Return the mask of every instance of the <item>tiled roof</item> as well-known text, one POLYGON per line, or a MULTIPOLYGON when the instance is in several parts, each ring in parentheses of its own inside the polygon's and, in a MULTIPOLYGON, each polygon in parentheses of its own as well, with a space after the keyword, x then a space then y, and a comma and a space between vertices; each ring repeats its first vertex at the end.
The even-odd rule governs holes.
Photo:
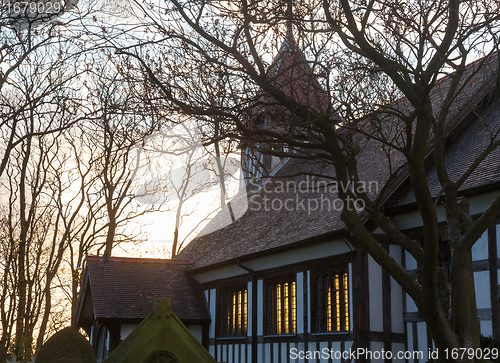
MULTIPOLYGON (((294 39, 290 35, 285 39, 280 51, 267 71, 268 80, 288 97, 296 101, 301 105, 320 113, 328 112, 329 103, 327 94, 321 86, 318 80, 318 76, 314 73, 304 54, 299 48, 294 39)), ((279 104, 274 97, 264 94, 263 93, 250 112, 250 122, 253 122, 256 116, 268 116, 267 124, 257 126, 280 130, 281 121, 286 120, 290 121, 296 117, 285 107, 279 104)), ((337 114, 333 113, 333 120, 337 114)))
MULTIPOLYGON (((267 72, 268 76, 272 83, 286 95, 294 99, 301 104, 306 106, 318 112, 325 112, 328 105, 328 99, 327 94, 321 86, 318 80, 304 54, 299 48, 293 37, 287 37, 283 43, 282 48, 267 72)), ((279 106, 274 106, 275 110, 279 106)))
MULTIPOLYGON (((491 142, 491 137, 500 130, 500 98, 496 98, 488 106, 481 118, 478 117, 471 121, 469 125, 456 136, 456 141, 450 144, 447 148, 445 156, 445 162, 451 181, 457 181, 458 179, 467 168, 491 142)), ((459 190, 464 191, 500 182, 500 148, 496 148, 485 158, 467 179, 459 190)), ((391 207, 399 207, 409 205, 415 203, 415 198, 410 185, 398 192, 397 197, 391 205, 391 207)), ((441 188, 437 175, 435 167, 431 166, 428 172, 428 182, 431 193, 435 198, 439 193, 441 188)))
MULTIPOLYGON (((280 183, 280 179, 273 179, 256 194, 248 196, 248 209, 244 215, 233 223, 214 232, 196 237, 177 257, 197 260, 189 269, 203 268, 266 252, 323 236, 328 236, 345 231, 345 226, 340 217, 340 212, 335 210, 326 211, 319 208, 314 211, 307 210, 308 203, 313 200, 322 201, 320 193, 308 192, 276 192, 276 186, 280 183), (268 202, 269 210, 265 211, 261 203, 260 208, 251 200, 263 202, 264 197, 283 201, 293 199, 294 210, 274 210, 268 202), (302 210, 301 205, 307 206, 302 210)), ((447 129, 449 133, 458 125, 465 125, 465 129, 455 141, 455 148, 449 147, 447 155, 451 175, 463 172, 468 161, 482 149, 489 138, 489 134, 483 124, 483 119, 467 117, 490 91, 494 85, 497 58, 495 57, 480 71, 475 73, 480 63, 476 62, 470 65, 464 73, 465 77, 473 76, 469 83, 451 105, 447 122, 447 129)), ((360 180, 378 183, 380 189, 387 183, 389 175, 389 163, 382 145, 373 139, 361 141, 362 150, 357 159, 360 180)), ((492 156, 487 158, 465 184, 463 188, 470 188, 500 181, 500 160, 498 149, 492 156)), ((305 176, 289 177, 293 175, 314 171, 314 168, 323 168, 318 174, 334 176, 334 170, 331 165, 323 166, 311 162, 291 159, 276 175, 283 177, 282 182, 293 180, 298 184, 305 176)), ((438 81, 432 93, 433 109, 438 110, 443 101, 450 84, 450 77, 438 81)), ((500 105, 498 101, 489 106, 490 110, 486 115, 488 121, 496 125, 500 111, 500 105)), ((392 169, 396 169, 405 162, 403 155, 394 149, 390 152, 392 169)), ((390 130, 398 130, 400 138, 403 128, 398 120, 386 119, 387 124, 392 123, 390 130)), ((395 106, 406 113, 412 112, 409 104, 404 98, 395 106)), ((412 202, 409 191, 401 199, 403 204, 412 202)), ((399 189, 400 181, 389 188, 390 194, 399 189)), ((432 172, 429 177, 432 187, 436 190, 438 185, 432 179, 432 172)), ((326 197, 335 200, 336 193, 327 193, 326 197)), ((371 197, 376 196, 378 192, 374 191, 371 197)))
POLYGON ((187 276, 185 270, 195 261, 112 257, 112 261, 108 262, 101 261, 98 256, 87 256, 87 271, 89 278, 93 305, 96 318, 131 319, 142 319, 148 316, 153 308, 154 301, 159 298, 171 299, 173 312, 181 319, 209 319, 204 297, 200 286, 192 279, 187 276))

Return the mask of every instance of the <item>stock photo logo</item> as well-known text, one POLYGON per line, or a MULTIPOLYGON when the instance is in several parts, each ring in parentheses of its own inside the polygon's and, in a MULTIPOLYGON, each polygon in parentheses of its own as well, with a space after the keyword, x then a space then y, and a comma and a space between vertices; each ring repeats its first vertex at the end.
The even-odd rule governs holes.
POLYGON ((144 139, 142 143, 136 145, 129 154, 129 169, 134 181, 135 196, 138 203, 144 206, 157 207, 174 207, 193 199, 197 201, 196 209, 215 209, 223 204, 223 208, 202 232, 203 234, 213 232, 230 224, 243 216, 248 208, 247 198, 241 175, 241 164, 237 155, 227 155, 219 158, 215 157, 210 145, 206 147, 202 144, 195 122, 183 122, 166 130, 160 131, 144 139))

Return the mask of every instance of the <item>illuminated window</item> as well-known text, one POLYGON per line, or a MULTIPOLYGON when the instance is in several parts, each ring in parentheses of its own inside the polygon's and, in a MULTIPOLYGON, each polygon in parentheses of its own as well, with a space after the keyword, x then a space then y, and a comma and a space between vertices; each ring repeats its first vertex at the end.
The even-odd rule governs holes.
POLYGON ((297 311, 296 302, 296 285, 295 278, 278 280, 268 284, 267 289, 267 332, 269 335, 282 334, 295 334, 296 332, 297 311))
POLYGON ((247 335, 248 307, 248 296, 247 289, 242 288, 240 289, 233 289, 223 290, 218 294, 219 312, 219 337, 241 337, 247 335))
POLYGON ((349 283, 347 266, 343 266, 339 268, 315 271, 314 277, 314 287, 316 323, 316 332, 320 333, 341 332, 345 332, 350 330, 349 313, 349 283))

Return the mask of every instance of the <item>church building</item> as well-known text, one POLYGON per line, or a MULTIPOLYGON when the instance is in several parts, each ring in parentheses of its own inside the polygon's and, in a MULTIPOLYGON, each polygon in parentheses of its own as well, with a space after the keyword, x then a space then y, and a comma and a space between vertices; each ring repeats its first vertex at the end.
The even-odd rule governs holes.
MULTIPOLYGON (((348 356, 335 354, 306 356, 306 352, 341 352, 363 348, 373 351, 428 351, 433 345, 426 326, 414 303, 390 275, 375 262, 350 233, 342 221, 333 185, 315 176, 316 165, 311 161, 255 154, 251 157, 260 161, 252 166, 250 158, 242 160, 249 182, 248 193, 231 203, 232 209, 226 208, 173 260, 114 258, 105 262, 94 256, 88 257, 74 324, 85 329, 91 337, 91 342, 101 362, 151 310, 156 297, 172 299, 172 309, 218 362, 236 363, 352 362, 348 356)), ((492 129, 500 129, 500 102, 494 77, 498 67, 496 58, 486 62, 450 109, 450 127, 446 147, 446 162, 450 175, 461 174, 490 143, 490 135, 484 128, 485 119, 492 129), (475 112, 477 107, 482 107, 482 117, 475 112)), ((482 335, 500 338, 499 270, 500 244, 500 219, 496 220, 472 248, 478 317, 482 335)), ((500 151, 497 147, 471 174, 460 190, 460 205, 471 218, 477 219, 500 192, 500 151)), ((393 185, 384 205, 385 212, 397 228, 416 241, 423 238, 422 223, 411 187, 406 176, 393 185)), ((305 68, 292 74, 284 70, 304 57, 294 44, 286 41, 275 63, 276 70, 298 78, 294 88, 283 91, 322 107, 324 101, 309 77, 313 72, 305 68)), ((366 188, 377 194, 388 181, 389 170, 383 150, 377 142, 371 140, 358 157, 358 167, 366 188)), ((412 256, 390 240, 373 224, 372 233, 393 258, 409 271, 416 274, 419 267, 412 256)), ((451 258, 447 249, 446 216, 444 208, 437 207, 442 228, 440 261, 445 267, 451 258)), ((435 198, 440 190, 435 170, 429 167, 428 179, 435 198)), ((424 363, 429 359, 425 356, 393 357, 394 362, 424 363)), ((435 102, 439 103, 450 79, 442 79, 433 95, 435 102)), ((321 173, 334 175, 333 166, 321 166, 321 173)), ((383 362, 381 357, 365 357, 362 361, 383 362)), ((271 122, 264 113, 258 117, 261 123, 271 122)), ((467 71, 476 71, 474 62, 467 71)))

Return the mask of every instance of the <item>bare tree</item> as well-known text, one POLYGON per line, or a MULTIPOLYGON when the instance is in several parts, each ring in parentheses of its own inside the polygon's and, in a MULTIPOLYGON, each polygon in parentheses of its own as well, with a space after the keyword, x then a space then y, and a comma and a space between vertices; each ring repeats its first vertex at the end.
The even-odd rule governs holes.
POLYGON ((32 134, 25 134, 28 129, 24 123, 23 113, 29 112, 29 109, 47 102, 63 88, 68 87, 68 83, 77 78, 79 74, 74 66, 78 62, 76 55, 81 50, 78 45, 81 33, 73 32, 68 40, 66 32, 79 17, 73 17, 64 22, 56 20, 61 13, 72 8, 73 2, 56 1, 48 3, 27 2, 23 3, 6 1, 0 4, 0 78, 0 132, 2 137, 0 167, 0 177, 7 166, 11 152, 29 136, 54 133, 64 129, 75 123, 76 119, 67 118, 40 122, 31 130, 32 134), (31 94, 29 99, 24 96, 25 90, 20 89, 26 84, 26 80, 32 76, 34 72, 39 72, 37 84, 38 91, 30 90, 31 94), (54 66, 68 59, 73 56, 72 63, 73 67, 66 68, 68 72, 60 72, 58 77, 54 66), (46 14, 45 11, 49 4, 52 9, 46 14), (37 9, 33 10, 33 5, 38 5, 37 9))
POLYGON ((103 258, 109 258, 113 247, 116 243, 126 240, 130 241, 139 236, 131 236, 129 232, 120 231, 120 227, 135 218, 146 213, 157 210, 159 206, 152 206, 142 205, 136 202, 136 179, 138 170, 136 153, 145 138, 159 129, 159 123, 156 117, 150 115, 147 107, 137 102, 136 92, 142 92, 143 84, 128 83, 120 77, 119 73, 109 69, 110 63, 104 62, 93 69, 96 76, 92 84, 88 83, 89 100, 93 106, 91 117, 85 122, 81 123, 81 143, 86 147, 89 159, 88 163, 97 177, 97 181, 89 192, 92 201, 94 217, 103 218, 105 222, 105 237, 103 258), (104 78, 102 74, 111 74, 110 78, 104 78), (103 217, 98 217, 100 213, 104 213, 103 217))
MULTIPOLYGON (((471 247, 500 213, 500 198, 496 198, 480 218, 464 230, 457 191, 486 156, 500 144, 498 130, 485 124, 486 131, 492 136, 489 146, 456 178, 450 176, 444 157, 446 140, 454 125, 451 120, 461 119, 456 110, 465 98, 481 100, 498 84, 498 63, 495 53, 499 39, 499 3, 490 0, 461 2, 453 0, 437 2, 361 1, 333 0, 288 2, 232 2, 206 1, 198 3, 172 0, 159 5, 144 6, 147 29, 156 29, 152 40, 124 48, 116 44, 117 52, 130 63, 132 58, 162 95, 162 100, 172 111, 198 117, 218 117, 226 138, 243 140, 264 152, 275 156, 314 160, 333 166, 335 173, 318 176, 330 178, 342 185, 356 184, 363 180, 358 167, 365 160, 368 150, 380 150, 381 169, 389 174, 380 193, 370 194, 365 190, 339 190, 338 196, 347 207, 349 198, 363 200, 366 207, 362 214, 351 208, 343 208, 342 219, 358 242, 403 288, 416 303, 438 348, 479 347, 479 334, 474 292, 471 247), (423 223, 424 237, 421 244, 411 240, 393 225, 381 207, 392 189, 406 177, 410 179, 423 223), (421 268, 416 279, 385 251, 365 223, 369 217, 389 238, 415 258, 421 268), (436 210, 439 205, 445 205, 452 257, 449 276, 442 271, 438 261, 440 232, 436 210), (434 198, 426 178, 426 163, 431 163, 437 170, 441 193, 434 198), (214 90, 226 95, 221 103, 213 103, 214 90), (477 90, 478 79, 483 79, 484 89, 477 90), (483 56, 481 61, 468 65, 476 56, 483 56)), ((206 144, 222 138, 221 133, 206 135, 206 144)))

